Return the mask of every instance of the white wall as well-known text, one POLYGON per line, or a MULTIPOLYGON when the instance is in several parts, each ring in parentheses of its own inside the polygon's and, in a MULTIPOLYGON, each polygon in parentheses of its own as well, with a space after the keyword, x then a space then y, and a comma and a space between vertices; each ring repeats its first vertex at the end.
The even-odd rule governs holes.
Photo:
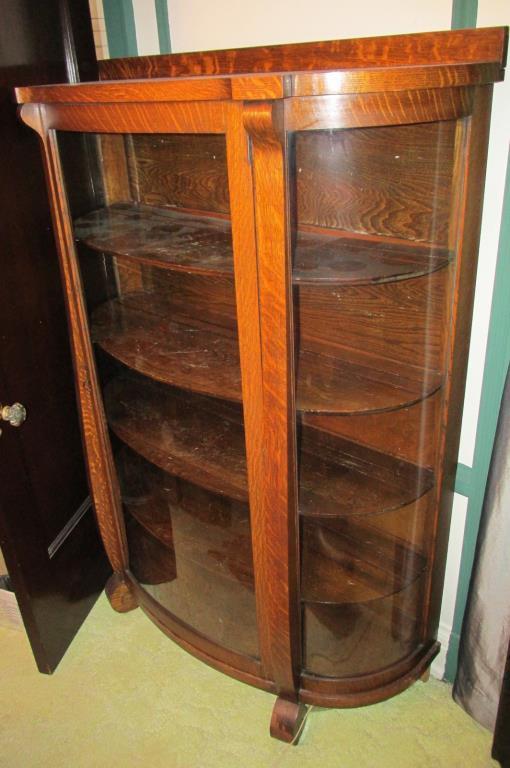
POLYGON ((132 0, 134 18, 135 24, 137 48, 139 56, 159 54, 160 52, 155 5, 154 0, 132 0))
MULTIPOLYGON (((490 310, 498 246, 506 173, 508 150, 510 139, 510 72, 504 82, 495 84, 494 91, 484 205, 480 246, 468 374, 459 458, 460 462, 472 466, 488 329, 490 317, 490 310)), ((478 0, 478 26, 491 26, 510 25, 510 0, 478 0)))
POLYGON ((355 3, 338 0, 316 0, 312 3, 308 0, 259 0, 255 2, 224 0, 169 0, 168 4, 172 46, 172 52, 296 42, 445 29, 451 28, 451 0, 427 0, 408 2, 401 0, 359 0, 355 3))

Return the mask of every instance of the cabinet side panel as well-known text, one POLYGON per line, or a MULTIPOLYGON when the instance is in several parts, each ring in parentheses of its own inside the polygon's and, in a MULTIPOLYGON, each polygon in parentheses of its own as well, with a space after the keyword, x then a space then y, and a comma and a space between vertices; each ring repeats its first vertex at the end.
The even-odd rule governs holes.
POLYGON ((457 166, 456 120, 444 119, 438 106, 430 113, 433 123, 379 126, 380 112, 374 127, 313 129, 291 132, 291 187, 295 204, 292 237, 292 279, 294 295, 297 432, 304 674, 338 680, 340 692, 356 678, 362 688, 369 686, 368 677, 399 666, 418 653, 425 656, 432 643, 424 628, 424 613, 433 565, 432 543, 435 524, 442 404, 447 391, 448 355, 456 269, 456 244, 451 237, 452 190, 457 166))

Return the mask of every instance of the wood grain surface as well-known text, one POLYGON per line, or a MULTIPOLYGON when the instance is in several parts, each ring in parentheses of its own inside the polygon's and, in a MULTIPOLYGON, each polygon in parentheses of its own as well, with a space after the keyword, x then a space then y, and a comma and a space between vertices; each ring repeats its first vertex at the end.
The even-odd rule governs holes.
POLYGON ((325 132, 299 132, 295 138, 295 171, 297 218, 298 225, 309 224, 439 245, 448 246, 449 209, 452 186, 455 121, 325 132))
POLYGON ((201 52, 181 53, 169 55, 118 59, 99 62, 101 79, 173 77, 195 75, 222 75, 238 73, 285 72, 308 70, 326 70, 401 67, 410 66, 453 65, 458 64, 496 62, 505 64, 507 30, 502 27, 497 28, 472 29, 328 41, 201 52))
POLYGON ((188 208, 211 213, 229 214, 229 196, 225 136, 220 134, 179 134, 164 133, 156 135, 135 134, 131 136, 127 148, 127 153, 132 189, 132 199, 148 205, 188 208))
POLYGON ((404 689, 423 674, 434 655, 469 336, 491 89, 482 84, 501 78, 506 51, 505 29, 472 30, 111 61, 102 73, 138 81, 18 91, 25 119, 43 138, 69 312, 89 472, 103 540, 116 573, 108 591, 120 610, 140 604, 163 630, 208 663, 278 695, 272 721, 273 735, 291 741, 304 711, 300 702, 348 706, 379 701, 404 689), (54 130, 89 133, 89 149, 97 154, 97 207, 77 223, 84 277, 92 283, 93 333, 108 381, 103 411, 54 130), (120 487, 113 465, 106 415, 120 463, 120 487), (125 504, 133 575, 130 571, 121 500, 125 504))
POLYGON ((152 102, 209 101, 229 99, 232 94, 229 78, 194 78, 186 81, 170 80, 149 82, 145 81, 140 82, 82 83, 54 85, 26 86, 17 89, 16 94, 19 103, 41 102, 70 104, 74 103, 95 105, 100 102, 126 104, 144 102, 152 102))
POLYGON ((115 434, 133 450, 166 471, 191 481, 200 480, 200 485, 209 490, 243 501, 247 500, 246 465, 241 411, 239 407, 197 395, 185 394, 145 380, 128 377, 111 382, 105 393, 105 400, 109 423, 115 434))
POLYGON ((44 120, 46 128, 64 131, 77 131, 89 133, 106 133, 119 134, 132 133, 185 134, 194 133, 219 134, 224 132, 227 108, 224 102, 206 101, 208 102, 158 103, 123 103, 74 105, 70 104, 55 104, 51 103, 44 105, 44 120))
POLYGON ((302 537, 302 600, 307 603, 326 604, 360 604, 383 598, 405 589, 421 575, 426 565, 425 558, 412 547, 395 538, 384 535, 363 521, 343 520, 303 520, 302 537))
POLYGON ((376 449, 385 454, 405 459, 413 463, 429 467, 435 466, 437 447, 435 439, 438 433, 441 408, 442 392, 440 390, 433 395, 420 401, 412 406, 369 414, 355 415, 351 414, 347 416, 301 413, 299 418, 301 423, 323 431, 349 438, 359 444, 376 449))
POLYGON ((369 366, 396 374, 401 373, 420 382, 426 380, 429 374, 436 382, 441 380, 445 340, 445 327, 448 323, 451 282, 451 271, 445 267, 428 276, 371 285, 332 287, 304 286, 295 290, 296 322, 300 343, 307 351, 336 356, 341 360, 350 359, 353 363, 367 361, 369 366))
POLYGON ((353 678, 374 673, 382 668, 396 663, 414 651, 420 641, 420 617, 426 579, 423 575, 403 590, 392 595, 376 598, 372 601, 340 605, 326 605, 306 603, 304 607, 304 645, 305 649, 304 668, 308 674, 328 678, 353 678))
MULTIPOLYGON (((92 333, 94 341, 113 357, 129 367, 156 380, 201 393, 237 401, 241 401, 241 372, 239 363, 238 340, 235 330, 217 322, 224 318, 213 315, 200 320, 200 307, 184 307, 192 316, 183 313, 182 303, 176 304, 152 292, 134 291, 102 304, 92 314, 92 333)), ((302 330, 303 342, 297 350, 296 381, 297 406, 302 412, 319 413, 368 413, 406 407, 427 397, 439 388, 442 380, 439 373, 430 370, 426 375, 415 366, 402 367, 395 362, 370 358, 369 353, 358 355, 344 348, 337 348, 333 342, 325 343, 317 350, 314 337, 305 336, 308 324, 302 330)))
POLYGON ((215 273, 233 275, 233 263, 230 224, 220 219, 193 215, 165 208, 127 203, 120 203, 114 206, 94 211, 76 221, 74 227, 75 236, 90 248, 113 255, 125 257, 136 262, 179 271, 208 274, 215 273))
POLYGON ((305 98, 293 97, 284 100, 285 116, 285 126, 288 131, 325 130, 360 128, 373 126, 402 125, 454 120, 471 114, 474 89, 470 87, 442 88, 375 93, 343 95, 328 95, 305 98))
POLYGON ((241 401, 241 373, 236 339, 234 335, 215 325, 180 317, 170 312, 164 314, 154 306, 154 297, 149 293, 135 293, 104 304, 94 312, 92 331, 94 341, 113 357, 132 369, 159 381, 197 392, 227 399, 241 401))
MULTIPOLYGON (((233 263, 230 221, 218 216, 197 212, 191 213, 186 209, 165 207, 170 197, 163 199, 161 194, 144 191, 136 196, 154 200, 157 205, 123 202, 93 211, 75 221, 74 229, 76 237, 90 248, 143 263, 188 273, 220 274, 233 275, 233 263)), ((448 264, 449 254, 446 248, 405 241, 401 238, 375 237, 350 231, 338 231, 333 224, 316 220, 315 225, 306 224, 307 214, 302 209, 307 203, 303 199, 307 193, 298 191, 302 224, 296 234, 292 257, 294 283, 344 284, 388 281, 427 274, 448 264)), ((338 198, 332 197, 330 211, 338 216, 338 198)), ((167 195, 170 182, 165 176, 164 188, 167 195)))
POLYGON ((432 471, 419 465, 403 461, 358 445, 357 443, 312 430, 303 429, 298 446, 299 473, 298 477, 299 495, 299 508, 302 515, 328 517, 376 514, 408 505, 428 491, 434 485, 434 476, 432 471))

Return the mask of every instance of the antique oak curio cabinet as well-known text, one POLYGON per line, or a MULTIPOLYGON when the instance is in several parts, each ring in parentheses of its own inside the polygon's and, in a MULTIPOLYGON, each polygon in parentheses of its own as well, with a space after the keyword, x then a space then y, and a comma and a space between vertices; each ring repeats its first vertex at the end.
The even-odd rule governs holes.
POLYGON ((88 469, 100 530, 114 573, 106 589, 113 607, 122 612, 140 606, 175 642, 216 668, 277 695, 270 731, 278 738, 293 740, 306 704, 347 707, 379 701, 401 691, 425 673, 435 653, 470 327, 492 84, 503 76, 506 30, 495 28, 121 60, 105 63, 101 83, 19 88, 22 119, 39 133, 43 145, 67 302, 88 469))

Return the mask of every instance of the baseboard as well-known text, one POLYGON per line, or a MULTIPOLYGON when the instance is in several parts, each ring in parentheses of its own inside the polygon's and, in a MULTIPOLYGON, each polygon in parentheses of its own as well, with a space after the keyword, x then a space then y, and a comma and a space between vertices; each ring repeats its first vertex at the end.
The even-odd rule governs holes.
POLYGON ((441 650, 434 660, 431 666, 431 675, 435 678, 442 680, 444 679, 446 666, 446 662, 452 631, 452 627, 443 623, 440 623, 438 631, 438 640, 441 645, 441 650))

